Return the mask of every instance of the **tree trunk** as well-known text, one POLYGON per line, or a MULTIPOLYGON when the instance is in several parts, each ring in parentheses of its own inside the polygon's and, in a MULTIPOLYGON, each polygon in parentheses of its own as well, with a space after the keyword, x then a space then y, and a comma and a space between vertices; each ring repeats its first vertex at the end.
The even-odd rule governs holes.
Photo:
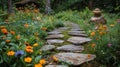
POLYGON ((14 13, 12 6, 12 0, 8 0, 8 12, 9 14, 14 13))
POLYGON ((46 14, 50 14, 51 10, 50 0, 46 0, 46 6, 45 10, 46 14))
POLYGON ((93 5, 93 1, 91 0, 89 2, 88 8, 89 7, 90 10, 92 10, 93 5))

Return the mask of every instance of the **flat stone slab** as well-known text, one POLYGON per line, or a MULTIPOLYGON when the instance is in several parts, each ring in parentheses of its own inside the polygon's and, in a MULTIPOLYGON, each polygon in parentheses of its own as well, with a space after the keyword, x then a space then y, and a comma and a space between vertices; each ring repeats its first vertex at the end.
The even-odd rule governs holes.
POLYGON ((69 66, 63 65, 47 65, 44 67, 67 67, 69 66))
POLYGON ((57 47, 57 50, 68 51, 78 52, 79 51, 80 52, 84 50, 84 47, 82 46, 78 46, 70 44, 71 45, 66 45, 59 47, 57 47))
POLYGON ((68 33, 69 35, 74 36, 86 37, 89 35, 83 34, 79 33, 81 34, 75 33, 68 33))
POLYGON ((57 61, 65 62, 72 65, 76 66, 84 63, 89 61, 94 60, 94 59, 96 56, 91 54, 87 54, 75 53, 59 53, 55 55, 54 56, 59 60, 57 61))
POLYGON ((80 37, 70 37, 67 41, 72 43, 75 44, 83 44, 88 42, 92 40, 90 38, 80 37))
POLYGON ((56 34, 52 35, 49 35, 45 38, 48 39, 56 39, 63 38, 65 36, 62 34, 56 34))
POLYGON ((84 31, 82 29, 78 28, 72 28, 71 31, 84 31))
POLYGON ((44 45, 43 48, 42 46, 40 50, 46 51, 54 49, 56 47, 53 45, 44 45))
POLYGON ((60 34, 62 33, 58 31, 50 31, 52 32, 47 32, 49 35, 60 34))
POLYGON ((53 44, 60 44, 64 42, 64 40, 58 39, 51 39, 46 41, 48 42, 46 43, 53 44))
POLYGON ((69 34, 74 34, 72 33, 81 34, 85 33, 85 31, 68 31, 69 34))
POLYGON ((55 31, 61 32, 69 29, 69 27, 61 27, 54 30, 55 31))

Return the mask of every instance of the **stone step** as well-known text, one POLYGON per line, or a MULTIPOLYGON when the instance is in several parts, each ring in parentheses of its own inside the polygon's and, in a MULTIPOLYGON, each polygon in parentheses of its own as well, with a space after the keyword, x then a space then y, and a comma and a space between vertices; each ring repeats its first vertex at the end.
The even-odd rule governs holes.
POLYGON ((47 43, 51 44, 49 45, 54 44, 61 44, 65 41, 64 40, 58 39, 51 39, 47 40, 47 43))
POLYGON ((71 44, 67 45, 66 45, 59 47, 55 48, 58 50, 65 51, 77 52, 81 52, 85 49, 84 48, 83 46, 78 46, 71 44))
POLYGON ((80 37, 70 37, 67 41, 72 43, 76 45, 83 44, 88 42, 92 40, 90 38, 80 37))
POLYGON ((71 65, 77 66, 89 61, 94 60, 96 56, 91 54, 87 54, 77 53, 71 53, 67 52, 69 53, 59 53, 54 55, 58 60, 60 62, 65 62, 71 65))
POLYGON ((47 32, 49 35, 60 34, 63 32, 55 31, 50 31, 52 32, 47 32))
POLYGON ((44 39, 59 39, 64 37, 64 35, 62 34, 55 34, 53 35, 49 35, 44 39))
POLYGON ((45 51, 53 50, 55 47, 54 45, 44 45, 43 48, 42 46, 40 50, 45 51))

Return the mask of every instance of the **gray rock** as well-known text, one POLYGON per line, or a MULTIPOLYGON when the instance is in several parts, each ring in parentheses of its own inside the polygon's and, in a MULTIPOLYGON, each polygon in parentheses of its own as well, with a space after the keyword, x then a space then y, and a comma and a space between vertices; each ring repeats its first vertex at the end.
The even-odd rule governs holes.
POLYGON ((93 60, 96 56, 91 54, 87 54, 75 53, 59 53, 55 55, 54 56, 59 59, 57 60, 60 61, 65 62, 72 65, 76 65, 74 66, 82 64, 89 61, 93 60))
POLYGON ((67 33, 72 36, 76 36, 87 37, 89 35, 84 34, 72 33, 67 33))
POLYGON ((72 33, 81 34, 85 33, 85 31, 68 31, 69 34, 74 34, 72 33))
POLYGON ((56 34, 52 35, 49 35, 45 38, 48 39, 54 39, 63 38, 65 36, 62 34, 56 34))
POLYGON ((69 66, 63 65, 47 65, 44 67, 67 67, 69 66))
POLYGON ((57 47, 57 50, 68 51, 78 52, 79 51, 80 52, 84 50, 84 47, 82 46, 70 45, 63 45, 65 46, 57 47))
POLYGON ((72 43, 75 44, 83 44, 88 42, 92 40, 90 38, 80 37, 70 37, 67 41, 72 43))
POLYGON ((45 45, 42 47, 41 47, 40 51, 41 50, 45 51, 54 49, 56 47, 53 45, 45 45))
POLYGON ((84 31, 82 29, 78 28, 72 28, 71 31, 84 31))
POLYGON ((50 35, 59 34, 61 34, 61 32, 57 31, 52 31, 47 33, 50 35))
POLYGON ((64 40, 58 39, 51 39, 46 41, 48 42, 46 43, 53 44, 58 44, 56 43, 60 44, 64 42, 64 40))
POLYGON ((60 27, 60 28, 53 30, 56 31, 61 32, 69 29, 69 27, 60 27))

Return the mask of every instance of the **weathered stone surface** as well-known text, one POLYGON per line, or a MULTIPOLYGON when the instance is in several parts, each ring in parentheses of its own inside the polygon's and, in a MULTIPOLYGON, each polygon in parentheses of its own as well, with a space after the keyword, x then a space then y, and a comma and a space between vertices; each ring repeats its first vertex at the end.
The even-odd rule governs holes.
POLYGON ((57 31, 52 31, 47 33, 50 35, 59 34, 61 34, 61 32, 57 31))
POLYGON ((40 48, 42 49, 39 49, 45 51, 54 49, 56 47, 53 45, 46 45, 40 48))
POLYGON ((54 55, 57 59, 58 57, 58 61, 62 61, 68 63, 72 65, 76 65, 74 66, 79 65, 86 62, 93 60, 96 56, 91 54, 87 54, 75 53, 59 53, 55 55, 54 55))
POLYGON ((69 34, 75 33, 78 34, 82 34, 86 32, 84 31, 68 31, 69 34))
POLYGON ((78 28, 72 28, 71 31, 84 31, 82 29, 78 28))
POLYGON ((45 38, 48 39, 54 39, 63 38, 65 36, 62 34, 56 34, 52 35, 49 35, 45 38))
POLYGON ((64 42, 64 40, 58 39, 50 39, 52 40, 47 40, 47 43, 51 44, 55 44, 56 43, 60 44, 64 42))
POLYGON ((47 65, 44 67, 67 67, 69 66, 63 65, 47 65))
POLYGON ((76 36, 87 37, 89 35, 84 34, 72 33, 67 33, 72 36, 76 36))
POLYGON ((92 40, 90 38, 80 37, 71 37, 66 41, 68 41, 74 44, 83 44, 88 42, 92 40))
POLYGON ((84 50, 84 47, 82 46, 71 45, 73 44, 69 45, 65 45, 57 48, 57 50, 68 51, 73 51, 74 52, 79 51, 80 52, 84 50))

